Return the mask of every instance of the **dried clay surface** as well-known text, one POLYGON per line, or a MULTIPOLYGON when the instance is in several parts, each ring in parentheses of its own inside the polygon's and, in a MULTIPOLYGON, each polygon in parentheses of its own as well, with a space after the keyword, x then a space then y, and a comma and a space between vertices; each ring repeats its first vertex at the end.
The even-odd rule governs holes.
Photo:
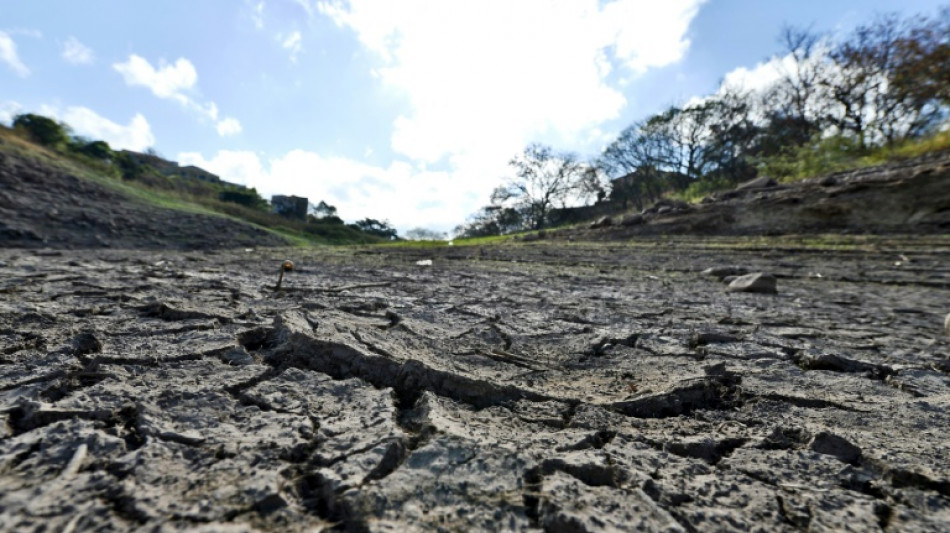
POLYGON ((0 530, 5 531, 761 531, 947 531, 950 524, 950 341, 943 329, 950 299, 950 240, 944 237, 868 238, 854 246, 751 246, 736 239, 642 239, 631 243, 310 250, 273 249, 197 252, 0 250, 0 530), (753 272, 768 281, 765 292, 732 291, 730 283, 753 272), (286 258, 296 265, 275 291, 280 263, 286 258))

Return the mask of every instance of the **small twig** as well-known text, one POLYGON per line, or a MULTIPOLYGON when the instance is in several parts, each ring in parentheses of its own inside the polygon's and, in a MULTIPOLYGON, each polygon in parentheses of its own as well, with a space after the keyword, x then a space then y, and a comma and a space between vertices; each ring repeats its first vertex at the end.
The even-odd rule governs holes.
POLYGON ((88 448, 87 444, 83 443, 78 446, 69 462, 60 475, 60 479, 69 479, 76 475, 80 469, 86 457, 88 448))

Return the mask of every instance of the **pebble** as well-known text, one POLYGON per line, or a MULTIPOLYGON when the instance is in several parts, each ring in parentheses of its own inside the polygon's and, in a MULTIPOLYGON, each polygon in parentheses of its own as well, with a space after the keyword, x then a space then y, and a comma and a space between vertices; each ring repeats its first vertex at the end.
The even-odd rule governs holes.
POLYGON ((741 292, 764 293, 773 294, 777 292, 777 286, 776 279, 773 275, 759 272, 740 276, 730 282, 727 289, 730 292, 741 292))

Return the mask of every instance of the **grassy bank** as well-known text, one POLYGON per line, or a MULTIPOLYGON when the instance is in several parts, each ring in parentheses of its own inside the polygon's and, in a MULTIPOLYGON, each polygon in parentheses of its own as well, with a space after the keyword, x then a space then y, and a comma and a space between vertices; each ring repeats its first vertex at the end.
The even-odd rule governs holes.
POLYGON ((30 141, 14 130, 0 126, 0 151, 22 159, 30 160, 51 171, 69 174, 105 186, 141 203, 172 210, 227 218, 254 226, 276 234, 299 246, 316 245, 369 244, 383 242, 381 238, 343 224, 317 220, 301 221, 289 219, 270 212, 266 208, 249 206, 220 200, 221 191, 233 189, 231 185, 210 183, 178 176, 168 176, 146 166, 141 167, 134 178, 124 177, 121 169, 113 162, 98 160, 73 152, 42 146, 30 141))

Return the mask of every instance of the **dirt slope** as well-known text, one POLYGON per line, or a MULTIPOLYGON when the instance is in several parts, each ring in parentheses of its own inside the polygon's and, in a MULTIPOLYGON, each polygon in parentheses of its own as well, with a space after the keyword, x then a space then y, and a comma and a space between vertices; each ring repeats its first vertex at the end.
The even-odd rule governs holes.
POLYGON ((150 205, 109 188, 26 158, 0 152, 0 247, 102 248, 203 249, 254 246, 276 246, 286 244, 285 240, 266 231, 222 217, 184 212, 150 205))
POLYGON ((829 233, 893 234, 897 233, 938 234, 950 232, 950 157, 942 155, 834 174, 792 183, 743 188, 712 195, 699 204, 664 201, 638 215, 611 218, 596 229, 582 228, 547 232, 554 237, 602 240, 621 240, 637 235, 681 234, 720 235, 767 235, 829 233))

